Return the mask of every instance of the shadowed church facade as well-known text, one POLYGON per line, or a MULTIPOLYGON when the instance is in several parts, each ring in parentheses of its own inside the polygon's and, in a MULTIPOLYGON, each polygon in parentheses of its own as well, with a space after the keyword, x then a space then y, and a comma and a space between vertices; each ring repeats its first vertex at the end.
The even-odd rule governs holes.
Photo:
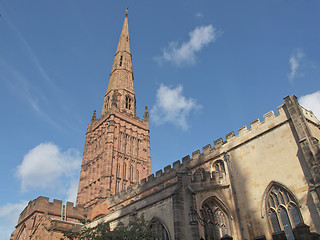
POLYGON ((100 118, 97 118, 95 111, 87 130, 76 205, 72 203, 63 204, 58 199, 50 203, 48 198, 40 197, 30 202, 20 215, 16 230, 12 233, 11 240, 38 239, 61 239, 63 231, 79 231, 87 218, 91 221, 87 226, 91 227, 101 222, 109 222, 112 229, 121 221, 126 224, 143 214, 150 223, 150 227, 161 233, 161 239, 279 239, 317 239, 320 232, 320 122, 311 112, 301 107, 294 95, 286 97, 283 104, 279 106, 277 115, 272 111, 265 114, 262 122, 258 119, 252 121, 249 129, 245 126, 240 128, 237 134, 232 132, 219 139, 197 151, 151 175, 151 167, 149 128, 149 115, 146 107, 143 119, 136 117, 136 101, 133 81, 132 62, 128 24, 128 13, 125 19, 114 60, 100 118))

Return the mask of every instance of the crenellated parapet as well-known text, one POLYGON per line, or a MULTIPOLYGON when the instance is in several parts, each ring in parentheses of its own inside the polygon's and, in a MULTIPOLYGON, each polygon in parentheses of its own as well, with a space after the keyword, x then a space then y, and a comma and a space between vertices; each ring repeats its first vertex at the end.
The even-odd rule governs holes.
POLYGON ((38 198, 31 201, 30 200, 28 204, 19 216, 18 225, 26 220, 36 213, 45 214, 52 218, 64 220, 76 221, 80 221, 85 219, 85 212, 83 208, 74 206, 74 203, 68 202, 64 205, 62 201, 55 199, 51 203, 47 197, 39 196, 38 198))

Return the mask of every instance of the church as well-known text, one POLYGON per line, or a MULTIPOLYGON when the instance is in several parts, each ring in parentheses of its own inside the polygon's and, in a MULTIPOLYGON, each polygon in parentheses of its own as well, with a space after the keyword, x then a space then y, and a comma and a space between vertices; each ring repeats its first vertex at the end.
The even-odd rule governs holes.
POLYGON ((127 11, 114 60, 106 93, 103 99, 101 116, 94 112, 87 129, 79 182, 76 206, 68 201, 65 205, 59 199, 49 203, 49 198, 41 196, 29 202, 27 207, 21 212, 15 231, 11 235, 11 240, 42 239, 61 240, 64 231, 79 231, 84 226, 93 227, 102 222, 109 222, 112 230, 119 222, 126 224, 142 215, 149 223, 151 228, 161 233, 161 240, 226 239, 246 240, 253 239, 320 239, 320 122, 312 112, 300 106, 295 96, 287 96, 278 108, 277 115, 272 111, 267 112, 261 120, 257 119, 251 122, 250 127, 242 126, 237 133, 231 132, 198 150, 151 175, 151 167, 149 125, 149 115, 147 107, 141 120, 136 113, 136 100, 134 86, 127 11))

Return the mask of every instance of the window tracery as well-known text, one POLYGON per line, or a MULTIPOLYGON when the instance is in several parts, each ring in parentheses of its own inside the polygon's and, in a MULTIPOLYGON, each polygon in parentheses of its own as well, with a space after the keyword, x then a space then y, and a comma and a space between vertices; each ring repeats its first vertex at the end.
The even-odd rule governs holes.
POLYGON ((168 232, 166 228, 158 219, 154 218, 151 222, 150 224, 150 228, 151 228, 153 232, 155 232, 158 236, 159 237, 154 240, 169 240, 169 236, 168 232))
POLYGON ((299 223, 303 222, 298 206, 298 204, 295 199, 293 195, 287 190, 283 187, 275 183, 270 189, 268 194, 266 198, 266 211, 273 233, 279 232, 280 231, 284 231, 286 236, 288 240, 294 240, 293 232, 293 228, 295 228, 299 223))
POLYGON ((205 202, 203 205, 201 212, 205 223, 204 225, 205 239, 216 240, 220 239, 226 234, 230 235, 231 237, 231 229, 229 219, 229 217, 223 207, 218 202, 215 198, 211 198, 210 200, 205 202))

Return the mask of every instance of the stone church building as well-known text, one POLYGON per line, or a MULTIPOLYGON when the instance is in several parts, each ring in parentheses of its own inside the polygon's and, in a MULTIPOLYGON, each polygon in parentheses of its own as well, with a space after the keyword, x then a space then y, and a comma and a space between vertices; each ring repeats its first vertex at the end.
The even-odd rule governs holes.
POLYGON ((87 128, 76 206, 69 202, 64 205, 58 199, 50 203, 48 198, 40 197, 30 202, 20 215, 15 231, 12 233, 11 240, 44 239, 61 240, 63 231, 79 231, 86 219, 91 220, 87 227, 92 227, 101 222, 109 222, 112 229, 121 221, 126 224, 143 214, 145 219, 150 222, 150 227, 161 233, 161 240, 221 239, 319 239, 320 227, 320 122, 311 112, 300 106, 295 96, 287 96, 279 107, 276 115, 272 110, 264 115, 264 119, 251 121, 251 127, 242 126, 237 133, 232 132, 197 151, 151 175, 151 167, 149 128, 149 115, 146 107, 142 120, 137 117, 128 26, 128 14, 126 14, 107 87, 100 118, 95 111, 87 128))

